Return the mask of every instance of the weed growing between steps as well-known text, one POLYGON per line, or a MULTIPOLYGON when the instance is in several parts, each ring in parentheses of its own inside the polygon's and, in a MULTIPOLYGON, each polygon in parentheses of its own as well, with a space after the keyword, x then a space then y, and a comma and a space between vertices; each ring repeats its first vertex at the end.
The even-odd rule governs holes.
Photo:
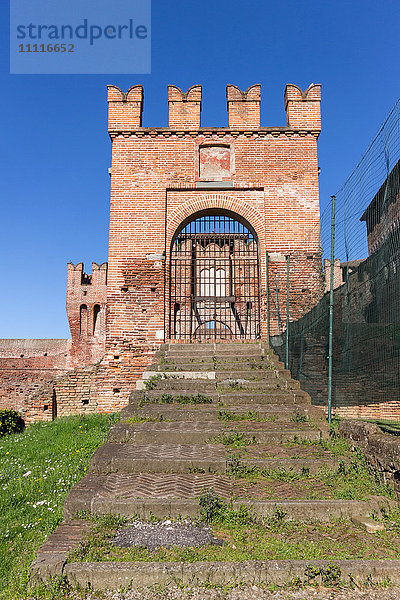
MULTIPOLYGON (((1 470, 0 475, 0 500, 2 508, 2 517, 0 521, 0 598, 6 600, 30 597, 26 591, 29 569, 36 550, 40 547, 46 538, 62 520, 62 511, 65 498, 72 486, 83 477, 87 470, 90 457, 96 449, 103 443, 112 424, 117 421, 117 416, 94 415, 67 417, 48 423, 37 423, 30 426, 21 434, 2 437, 0 443, 1 470)), ((42 598, 57 598, 62 596, 46 596, 42 598)))
POLYGON ((162 380, 168 379, 166 374, 157 374, 159 375, 154 375, 145 380, 145 388, 148 392, 149 391, 153 389, 158 385, 156 384, 162 380))
POLYGON ((277 420, 277 417, 273 415, 268 417, 261 417, 259 412, 250 410, 242 413, 232 413, 228 411, 224 410, 220 410, 218 414, 218 419, 222 421, 243 421, 266 422, 273 422, 277 420))
POLYGON ((165 393, 158 397, 151 397, 144 391, 141 398, 139 401, 139 407, 144 406, 145 404, 152 403, 171 404, 175 403, 178 404, 190 405, 207 404, 212 404, 213 399, 200 393, 188 395, 173 395, 169 393, 165 393))
MULTIPOLYGON (((151 551, 141 546, 132 546, 128 548, 117 547, 112 543, 116 533, 121 527, 126 527, 128 523, 125 519, 120 521, 115 517, 89 517, 95 524, 94 530, 69 557, 69 562, 136 561, 164 562, 231 561, 297 559, 325 559, 329 560, 355 558, 362 559, 400 559, 400 532, 396 530, 383 531, 372 536, 349 522, 342 520, 327 522, 298 522, 286 520, 286 513, 278 505, 271 517, 260 517, 249 508, 243 505, 236 509, 221 499, 210 489, 199 498, 200 516, 198 520, 193 522, 194 526, 206 523, 210 525, 212 534, 224 543, 200 547, 181 547, 177 546, 151 551)), ((387 517, 399 521, 399 514, 387 517)), ((318 574, 310 572, 310 579, 314 579, 318 574)), ((325 581, 327 585, 334 585, 333 581, 325 581)))
POLYGON ((250 436, 246 436, 243 432, 224 432, 224 433, 211 439, 212 443, 221 443, 226 446, 231 447, 245 447, 249 445, 256 444, 257 440, 254 435, 250 436))
POLYGON ((349 456, 351 453, 351 446, 346 439, 333 434, 327 439, 310 440, 301 438, 294 436, 293 440, 283 443, 287 447, 295 448, 298 446, 302 446, 317 447, 324 451, 328 451, 336 457, 340 457, 349 456))
POLYGON ((290 421, 296 423, 304 423, 308 422, 308 419, 307 415, 299 413, 295 414, 297 415, 293 415, 290 417, 290 421))
POLYGON ((365 500, 374 495, 386 496, 394 499, 394 492, 392 486, 382 484, 377 474, 371 470, 361 452, 357 450, 351 453, 347 441, 339 439, 321 440, 317 443, 337 457, 343 459, 339 461, 338 467, 334 469, 323 466, 315 473, 311 474, 308 467, 303 467, 300 472, 292 469, 270 469, 257 466, 248 466, 240 460, 247 455, 240 453, 233 453, 227 458, 226 474, 230 477, 258 484, 261 490, 264 482, 267 491, 275 481, 284 482, 296 482, 303 485, 302 493, 308 499, 318 499, 325 491, 325 496, 334 499, 365 500))
POLYGON ((157 422, 169 422, 169 420, 164 418, 162 414, 156 415, 158 416, 146 417, 139 414, 135 414, 131 416, 131 417, 121 420, 122 423, 127 423, 127 424, 150 422, 154 423, 157 422))

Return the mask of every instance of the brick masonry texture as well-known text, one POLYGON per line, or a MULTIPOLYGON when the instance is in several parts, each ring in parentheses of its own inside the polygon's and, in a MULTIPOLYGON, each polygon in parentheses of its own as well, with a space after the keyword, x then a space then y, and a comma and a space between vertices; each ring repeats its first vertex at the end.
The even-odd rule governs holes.
MULTIPOLYGON (((109 121, 108 129, 112 142, 111 187, 108 265, 92 264, 92 275, 85 275, 82 263, 68 265, 67 308, 71 338, 62 357, 43 360, 29 354, 23 364, 17 353, 12 364, 0 365, 5 376, 2 392, 3 404, 16 405, 30 420, 90 410, 108 411, 117 410, 127 403, 130 392, 159 345, 168 340, 170 251, 177 232, 195 216, 215 211, 236 218, 255 232, 259 244, 262 339, 266 340, 266 250, 269 254, 270 276, 273 280, 282 268, 286 254, 290 256, 296 271, 291 283, 292 319, 299 318, 319 301, 324 291, 320 256, 317 141, 321 128, 320 107, 321 85, 312 85, 304 92, 290 83, 285 90, 286 126, 266 127, 260 125, 261 86, 255 84, 243 92, 233 85, 227 85, 228 127, 201 127, 202 87, 194 84, 186 93, 171 84, 168 88, 169 127, 142 127, 143 87, 135 84, 126 93, 115 86, 108 86, 109 121), (44 379, 48 388, 37 389, 44 379)), ((279 332, 278 316, 272 305, 271 333, 279 332)))
POLYGON ((92 263, 92 275, 84 273, 82 262, 77 265, 69 263, 67 282, 67 312, 71 333, 71 339, 48 339, 30 340, 6 339, 0 340, 0 408, 12 408, 21 412, 28 423, 37 420, 50 420, 58 416, 91 410, 96 404, 90 384, 93 378, 92 370, 84 367, 97 363, 103 358, 105 349, 105 327, 107 264, 99 265, 92 263), (90 402, 86 402, 89 394, 90 402))
MULTIPOLYGON (((398 340, 395 335, 388 335, 393 329, 393 324, 400 321, 400 307, 398 299, 398 292, 400 285, 397 245, 391 238, 395 233, 391 232, 375 252, 362 261, 352 261, 356 264, 344 284, 339 261, 335 261, 333 339, 333 409, 338 416, 348 418, 399 420, 400 406, 398 360, 398 340), (380 265, 387 265, 383 270, 380 265)), ((302 386, 311 396, 313 403, 325 408, 327 403, 328 361, 327 357, 329 324, 328 299, 326 295, 310 312, 291 325, 289 349, 290 359, 289 367, 294 377, 300 380, 302 386)), ((282 360, 285 354, 278 337, 271 342, 276 345, 282 360)), ((350 263, 342 263, 347 267, 350 263)))

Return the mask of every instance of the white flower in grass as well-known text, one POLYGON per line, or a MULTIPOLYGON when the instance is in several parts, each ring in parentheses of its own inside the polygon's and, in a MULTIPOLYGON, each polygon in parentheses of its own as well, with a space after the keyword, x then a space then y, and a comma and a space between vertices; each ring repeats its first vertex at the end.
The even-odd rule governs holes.
POLYGON ((31 470, 27 471, 27 472, 23 474, 23 477, 27 477, 33 472, 31 470))

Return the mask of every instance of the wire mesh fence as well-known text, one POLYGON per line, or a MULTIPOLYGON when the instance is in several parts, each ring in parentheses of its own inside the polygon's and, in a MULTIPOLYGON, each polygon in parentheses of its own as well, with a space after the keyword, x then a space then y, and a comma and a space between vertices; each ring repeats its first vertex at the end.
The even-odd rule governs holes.
POLYGON ((326 407, 329 393, 329 319, 331 274, 333 283, 332 368, 332 409, 338 415, 385 421, 400 421, 400 169, 400 99, 391 111, 364 155, 336 195, 335 226, 332 230, 331 202, 321 216, 321 248, 320 259, 322 290, 319 301, 310 306, 304 303, 304 315, 291 317, 291 298, 293 287, 290 282, 295 280, 294 266, 285 260, 279 280, 269 282, 269 298, 276 298, 276 307, 271 309, 271 316, 278 324, 278 335, 272 335, 271 343, 311 396, 315 404, 326 407), (332 233, 334 233, 334 263, 331 271, 330 252, 332 233), (284 268, 289 269, 289 287, 284 276, 284 268), (288 331, 286 327, 288 299, 290 325, 288 331))

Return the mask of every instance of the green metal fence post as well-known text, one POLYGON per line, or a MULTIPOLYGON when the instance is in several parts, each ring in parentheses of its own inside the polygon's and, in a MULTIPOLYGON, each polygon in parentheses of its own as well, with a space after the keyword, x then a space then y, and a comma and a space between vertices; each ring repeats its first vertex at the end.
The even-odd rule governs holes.
POLYGON ((269 255, 267 250, 266 252, 266 300, 267 322, 267 335, 268 345, 270 345, 270 305, 269 284, 269 255))
POLYGON ((289 370, 289 275, 290 261, 290 257, 288 254, 286 258, 287 260, 287 282, 286 305, 286 355, 285 368, 289 370))
POLYGON ((334 286, 334 255, 335 233, 335 202, 336 198, 333 194, 332 198, 331 236, 331 253, 330 276, 330 286, 329 309, 329 344, 328 367, 328 422, 331 423, 332 419, 332 384, 333 362, 333 324, 334 292, 333 288, 334 286))

